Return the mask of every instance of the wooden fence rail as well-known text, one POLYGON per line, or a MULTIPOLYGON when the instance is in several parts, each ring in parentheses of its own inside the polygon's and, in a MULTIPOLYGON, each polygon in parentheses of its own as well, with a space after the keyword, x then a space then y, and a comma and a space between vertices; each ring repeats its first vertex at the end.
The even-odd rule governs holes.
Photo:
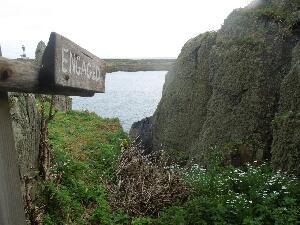
POLYGON ((26 221, 22 199, 20 181, 20 176, 18 170, 17 160, 18 156, 15 147, 11 120, 9 112, 8 91, 21 92, 76 96, 92 96, 96 93, 102 93, 105 89, 105 75, 106 71, 104 61, 95 56, 66 38, 56 33, 51 33, 48 45, 43 56, 42 65, 3 58, 0 45, 0 225, 25 225, 26 221))

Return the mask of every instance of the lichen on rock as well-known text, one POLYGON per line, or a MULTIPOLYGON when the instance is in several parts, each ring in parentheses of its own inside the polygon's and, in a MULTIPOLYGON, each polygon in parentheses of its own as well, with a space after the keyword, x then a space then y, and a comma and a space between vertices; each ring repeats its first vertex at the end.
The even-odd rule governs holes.
POLYGON ((300 43, 293 49, 293 56, 292 65, 290 71, 283 81, 281 85, 281 89, 278 114, 276 116, 273 121, 273 132, 272 155, 272 163, 274 167, 278 169, 282 169, 286 171, 295 173, 300 177, 300 167, 299 163, 300 157, 300 43))
MULTIPOLYGON (((39 195, 41 179, 39 175, 39 168, 40 164, 39 159, 41 135, 41 114, 37 105, 37 100, 35 94, 15 93, 9 93, 10 111, 12 121, 15 144, 18 155, 18 163, 20 175, 22 195, 28 224, 30 224, 39 217, 36 215, 37 211, 36 202, 39 195)), ((65 96, 54 96, 54 109, 61 111, 69 111, 72 107, 72 98, 65 96)), ((46 45, 42 41, 37 45, 35 63, 40 65, 46 45)), ((24 62, 32 63, 32 60, 25 60, 24 62)))
POLYGON ((18 154, 18 162, 21 184, 21 188, 24 205, 26 213, 27 221, 29 225, 32 214, 33 205, 37 198, 39 193, 38 188, 39 190, 39 164, 38 160, 39 156, 40 130, 40 124, 41 120, 40 115, 36 106, 35 96, 33 94, 9 93, 10 110, 12 121, 13 131, 15 142, 16 149, 18 154))
MULTIPOLYGON (((277 113, 281 111, 280 105, 284 105, 283 94, 290 96, 293 105, 300 106, 296 96, 291 96, 296 93, 296 89, 291 87, 296 75, 290 74, 295 62, 293 52, 299 42, 300 32, 300 0, 288 1, 269 0, 261 2, 242 9, 234 10, 224 22, 222 27, 219 31, 202 34, 188 41, 183 48, 174 67, 167 75, 162 98, 153 117, 153 149, 180 150, 188 153, 191 158, 203 164, 208 163, 204 160, 211 149, 219 148, 225 154, 234 156, 238 164, 255 160, 262 161, 271 158, 276 151, 271 151, 274 146, 272 121, 277 113), (230 153, 228 146, 235 146, 234 153, 230 153), (288 78, 290 84, 286 83, 288 78)), ((297 133, 300 128, 295 128, 297 133)), ((298 149, 296 154, 300 155, 298 149)))

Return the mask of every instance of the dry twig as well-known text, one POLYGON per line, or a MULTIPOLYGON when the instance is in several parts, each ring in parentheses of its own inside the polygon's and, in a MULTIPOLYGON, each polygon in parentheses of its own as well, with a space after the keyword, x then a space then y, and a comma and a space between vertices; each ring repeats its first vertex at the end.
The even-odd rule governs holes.
POLYGON ((118 185, 114 185, 109 187, 111 193, 111 201, 113 208, 121 208, 128 213, 134 215, 156 215, 164 208, 176 202, 180 203, 186 200, 189 192, 187 187, 181 177, 180 173, 167 166, 168 161, 162 151, 155 154, 144 156, 138 146, 131 146, 130 148, 123 151, 120 157, 118 167, 116 172, 118 179, 118 185))

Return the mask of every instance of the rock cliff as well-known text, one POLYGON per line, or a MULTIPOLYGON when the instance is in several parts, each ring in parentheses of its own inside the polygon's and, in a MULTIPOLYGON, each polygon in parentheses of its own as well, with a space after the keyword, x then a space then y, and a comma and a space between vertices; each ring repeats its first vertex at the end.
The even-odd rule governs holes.
POLYGON ((27 219, 30 220, 30 216, 31 205, 36 198, 38 186, 39 174, 39 164, 38 160, 39 156, 40 131, 41 121, 40 115, 36 106, 36 103, 34 95, 30 94, 10 93, 9 97, 10 105, 10 111, 12 119, 13 125, 13 130, 16 148, 18 155, 18 162, 20 175, 22 195, 26 212, 27 219))
POLYGON ((300 169, 296 162, 299 158, 300 153, 299 94, 299 64, 300 56, 299 51, 300 29, 300 2, 296 0, 269 0, 267 1, 255 1, 246 8, 234 10, 228 17, 219 31, 204 33, 188 41, 183 48, 173 68, 167 75, 163 91, 163 96, 153 117, 152 132, 152 142, 154 150, 163 149, 171 151, 183 151, 189 158, 205 164, 208 156, 212 151, 218 150, 228 157, 228 161, 239 164, 256 160, 260 161, 271 159, 275 167, 280 168, 300 174, 300 169))

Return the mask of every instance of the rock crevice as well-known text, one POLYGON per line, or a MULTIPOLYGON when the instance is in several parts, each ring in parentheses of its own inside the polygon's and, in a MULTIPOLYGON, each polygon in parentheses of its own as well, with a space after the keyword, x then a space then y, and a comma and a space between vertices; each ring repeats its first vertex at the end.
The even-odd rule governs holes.
MULTIPOLYGON (((287 120, 284 132, 282 127, 275 129, 273 124, 277 117, 287 111, 299 114, 298 89, 299 72, 297 73, 299 33, 297 30, 300 19, 299 0, 285 1, 272 0, 266 1, 262 4, 253 4, 243 9, 234 10, 224 22, 222 27, 219 31, 202 34, 188 41, 183 48, 173 68, 167 75, 163 91, 163 95, 152 120, 153 142, 153 150, 178 150, 186 152, 190 158, 203 164, 207 163, 206 156, 216 149, 227 155, 234 155, 239 164, 256 160, 260 161, 271 159, 277 167, 289 170, 299 170, 292 166, 288 168, 278 165, 280 160, 275 160, 275 156, 287 151, 294 152, 299 155, 299 145, 296 139, 299 129, 294 122, 292 128, 287 120), (293 149, 284 149, 282 145, 282 132, 292 136, 293 149)), ((293 121, 297 118, 293 116, 293 121)))

